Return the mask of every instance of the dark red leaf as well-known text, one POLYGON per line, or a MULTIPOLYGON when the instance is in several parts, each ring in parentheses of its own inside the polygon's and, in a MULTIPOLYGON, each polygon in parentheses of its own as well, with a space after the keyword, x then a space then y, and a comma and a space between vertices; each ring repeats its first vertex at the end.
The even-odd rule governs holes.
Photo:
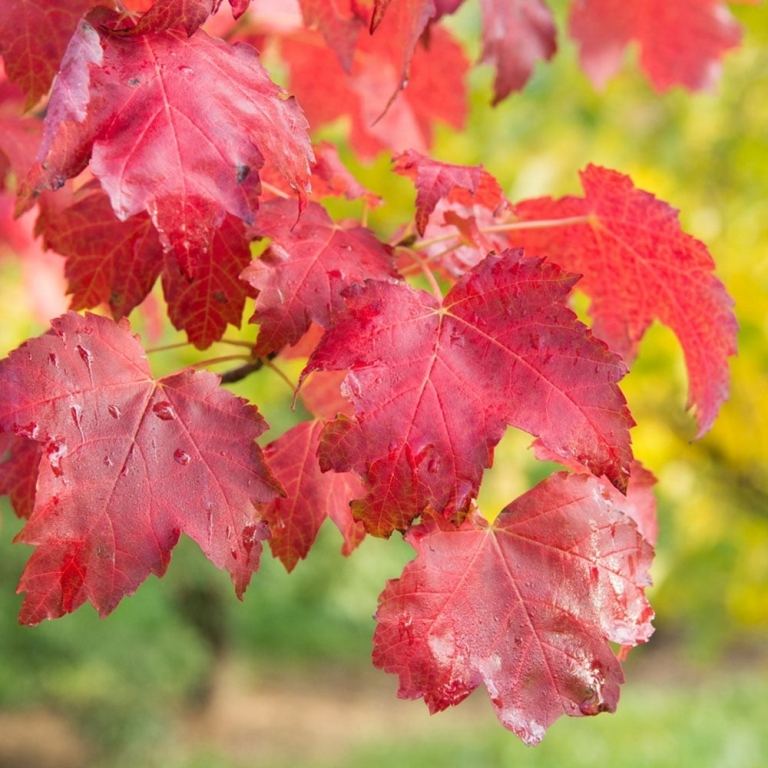
POLYGON ((222 337, 228 323, 239 327, 248 287, 238 276, 251 260, 249 245, 242 223, 229 215, 214 234, 209 249, 201 254, 193 277, 186 276, 173 258, 165 258, 158 235, 148 215, 140 213, 122 222, 117 219, 105 194, 91 185, 76 203, 60 211, 48 210, 42 221, 46 245, 67 258, 66 273, 72 309, 94 308, 102 304, 108 305, 115 320, 126 316, 145 299, 162 270, 164 291, 170 319, 176 328, 186 331, 191 342, 202 349, 222 337))
POLYGON ((142 36, 139 41, 112 36, 83 21, 73 39, 56 82, 46 120, 39 173, 29 180, 33 191, 48 187, 55 188, 82 170, 90 159, 90 168, 109 195, 117 217, 123 220, 144 210, 151 216, 165 246, 174 252, 182 269, 190 275, 211 244, 211 239, 227 213, 250 222, 259 169, 266 159, 301 195, 307 184, 312 154, 302 113, 268 78, 254 49, 244 44, 229 45, 198 31, 190 38, 177 31, 142 36))
POLYGON ((400 676, 400 698, 424 698, 432 713, 462 702, 479 684, 485 686, 501 723, 530 745, 539 742, 550 725, 562 715, 580 716, 615 710, 624 675, 608 641, 632 646, 645 641, 651 636, 653 613, 644 595, 652 551, 595 477, 559 474, 549 478, 508 506, 490 526, 477 516, 458 530, 414 529, 408 537, 418 556, 406 567, 400 579, 390 581, 379 599, 373 657, 375 666, 400 676))
POLYGON ((257 231, 272 238, 272 243, 266 253, 243 272, 243 278, 258 292, 253 320, 261 325, 255 349, 255 355, 264 355, 296 342, 308 330, 311 321, 328 328, 333 313, 342 307, 341 291, 346 287, 369 278, 395 278, 390 248, 379 241, 370 230, 359 226, 345 228, 333 222, 323 208, 315 203, 310 203, 299 219, 297 203, 289 200, 274 200, 263 204, 254 226, 257 231))
POLYGON ((200 259, 193 278, 186 276, 173 259, 166 258, 162 278, 163 290, 168 306, 168 316, 175 327, 186 332, 190 341, 199 349, 204 349, 222 337, 228 324, 240 328, 246 296, 254 294, 248 284, 238 277, 251 261, 250 248, 242 222, 228 215, 222 225, 214 234, 210 249, 200 259))
POLYGON ((26 95, 26 108, 33 106, 49 89, 71 37, 75 31, 82 15, 96 4, 97 0, 4 0, 0 5, 0 53, 3 57, 8 77, 22 88, 26 95))
POLYGON ((722 0, 635 0, 577 0, 572 6, 569 31, 579 45, 581 65, 597 87, 601 87, 619 70, 627 45, 636 41, 640 50, 640 65, 657 91, 663 91, 677 84, 696 91, 713 85, 720 71, 720 59, 725 52, 740 45, 741 31, 722 0))
POLYGON ((419 234, 423 236, 431 215, 441 200, 466 206, 477 205, 493 210, 503 206, 506 202, 497 180, 480 166, 467 166, 450 164, 430 159, 413 150, 409 150, 393 158, 393 171, 412 179, 417 190, 416 209, 416 223, 419 234))
POLYGON ((270 502, 280 493, 254 441, 267 427, 255 407, 219 388, 218 377, 210 373, 187 371, 158 380, 151 378, 142 349, 126 327, 101 316, 68 314, 54 321, 52 331, 25 344, 0 363, 0 429, 35 441, 43 448, 34 511, 17 539, 36 548, 21 578, 19 590, 26 593, 20 619, 27 624, 63 615, 89 600, 102 615, 109 613, 125 595, 132 593, 151 572, 162 576, 181 532, 196 541, 210 562, 230 572, 238 594, 242 594, 258 564, 264 532, 254 504, 270 502))
POLYGON ((523 220, 575 219, 550 227, 510 232, 509 241, 535 256, 545 256, 568 270, 584 275, 577 286, 592 298, 590 311, 595 320, 594 332, 627 361, 633 360, 639 342, 651 322, 657 318, 675 332, 685 352, 690 384, 689 405, 695 407, 700 436, 710 428, 729 389, 728 357, 735 353, 737 325, 732 310, 733 302, 713 273, 714 263, 705 245, 681 229, 676 209, 635 187, 629 177, 597 166, 589 166, 580 174, 585 197, 541 198, 517 204, 515 214, 523 220))
POLYGON ((265 508, 264 517, 270 527, 270 545, 273 555, 281 560, 287 571, 291 572, 299 560, 306 557, 324 521, 329 517, 342 534, 344 541, 342 552, 348 556, 365 536, 362 524, 354 520, 349 505, 351 500, 364 493, 364 487, 360 479, 352 473, 321 472, 316 455, 323 422, 315 420, 298 424, 265 448, 265 456, 275 476, 285 489, 286 497, 277 499, 265 508))
POLYGON ((604 474, 623 490, 632 460, 628 429, 633 423, 616 383, 624 374, 624 366, 576 320, 564 303, 576 279, 553 265, 523 258, 520 252, 507 251, 500 257, 490 256, 456 284, 440 306, 433 297, 402 284, 374 282, 347 291, 347 307, 311 356, 306 371, 350 369, 344 386, 358 418, 336 423, 325 436, 320 465, 341 471, 354 470, 366 479, 371 492, 354 510, 370 532, 381 536, 408 527, 412 519, 428 507, 447 518, 465 513, 476 494, 484 468, 491 464, 492 450, 509 424, 537 435, 554 454, 586 463, 596 475, 604 474))
POLYGON ((107 196, 96 187, 91 187, 77 202, 61 211, 49 209, 44 219, 43 233, 46 246, 66 257, 65 273, 68 281, 68 292, 72 294, 71 308, 76 310, 108 304, 115 320, 127 316, 148 294, 161 271, 163 262, 163 251, 156 231, 148 215, 139 213, 122 222, 115 217, 107 196))
POLYGON ((481 0, 483 15, 483 44, 482 61, 496 67, 493 104, 497 104, 512 92, 523 88, 532 74, 537 61, 551 59, 556 51, 556 27, 550 10, 543 0, 481 0))

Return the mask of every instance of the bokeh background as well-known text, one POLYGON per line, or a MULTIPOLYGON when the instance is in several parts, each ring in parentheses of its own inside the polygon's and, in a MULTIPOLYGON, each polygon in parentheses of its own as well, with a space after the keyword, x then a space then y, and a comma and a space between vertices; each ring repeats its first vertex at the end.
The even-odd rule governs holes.
MULTIPOLYGON (((0 538, 0 768, 123 768, 251 768, 375 766, 570 766, 763 768, 768 765, 768 250, 768 13, 763 6, 735 8, 747 31, 743 47, 726 58, 721 86, 711 94, 653 93, 630 58, 623 73, 597 94, 577 66, 575 48, 561 33, 561 51, 551 64, 541 67, 525 91, 490 109, 491 71, 480 67, 471 74, 472 111, 464 133, 439 130, 433 155, 452 162, 482 163, 499 178, 510 198, 579 192, 577 171, 590 161, 629 173, 637 184, 681 209, 684 226, 710 246, 720 275, 737 302, 740 353, 732 363, 733 392, 712 432, 696 443, 692 419, 684 411, 686 383, 681 353, 670 331, 654 325, 624 386, 638 425, 633 434, 637 456, 657 474, 661 529, 651 597, 657 613, 655 638, 630 656, 619 713, 586 720, 560 720, 537 749, 526 748, 498 725, 483 690, 453 711, 429 718, 422 703, 396 700, 396 681, 370 668, 370 642, 376 598, 386 579, 396 577, 411 554, 404 542, 368 540, 348 560, 340 557, 337 531, 325 527, 310 557, 289 576, 267 555, 242 605, 236 600, 226 577, 213 569, 189 541, 182 541, 164 580, 150 580, 103 622, 87 607, 61 620, 31 629, 18 627, 15 585, 29 551, 11 542, 20 525, 2 499, 0 538)), ((45 267, 31 267, 8 251, 0 257, 1 354, 46 328, 41 313, 56 306, 55 280, 49 288, 45 267)), ((511 431, 501 444, 480 496, 484 510, 498 510, 551 469, 531 460, 526 436, 511 431)), ((360 178, 388 202, 371 215, 370 225, 387 237, 412 214, 413 192, 408 182, 389 174, 387 156, 363 166, 343 153, 360 178)), ((290 412, 291 391, 266 369, 232 388, 260 406, 277 436, 303 414, 290 412)), ((448 22, 476 59, 480 28, 474 3, 448 22)), ((136 328, 155 345, 183 340, 181 335, 159 325, 151 310, 136 318, 136 328)), ((158 376, 213 354, 185 349, 152 356, 158 376)), ((344 124, 325 129, 323 136, 343 142, 344 124)), ((337 204, 337 215, 360 214, 356 204, 337 204)), ((564 30, 565 2, 552 2, 564 30)))

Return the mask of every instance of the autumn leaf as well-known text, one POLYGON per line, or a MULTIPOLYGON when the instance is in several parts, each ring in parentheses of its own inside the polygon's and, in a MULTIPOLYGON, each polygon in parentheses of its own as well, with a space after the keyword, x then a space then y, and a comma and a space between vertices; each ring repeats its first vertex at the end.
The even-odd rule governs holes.
POLYGON ((269 503, 280 491, 254 441, 267 427, 255 407, 219 388, 218 377, 208 372, 186 371, 157 380, 151 377, 142 349, 126 327, 101 316, 68 314, 56 319, 50 332, 25 344, 0 363, 0 430, 35 441, 42 450, 34 510, 17 540, 36 547, 20 580, 19 591, 26 593, 20 620, 32 624, 68 613, 87 600, 104 616, 126 595, 131 594, 150 573, 162 575, 181 532, 193 538, 212 563, 229 571, 238 594, 242 594, 257 566, 265 532, 255 505, 269 503))
POLYGON ((322 472, 318 463, 317 449, 324 422, 318 420, 299 423, 265 448, 265 456, 272 471, 285 490, 286 496, 275 500, 264 509, 264 518, 270 525, 270 545, 273 555, 279 558, 289 573, 299 560, 306 557, 324 521, 330 518, 342 534, 343 540, 342 554, 349 555, 364 537, 364 529, 361 523, 354 520, 349 505, 352 500, 365 492, 362 481, 353 473, 322 472))
POLYGON ((564 303, 576 279, 550 264, 523 258, 521 252, 506 251, 501 257, 490 256, 459 281, 440 305, 434 297, 405 285, 372 281, 346 291, 347 306, 316 348, 305 371, 349 369, 343 388, 355 409, 356 420, 340 420, 327 429, 321 449, 321 466, 339 471, 355 470, 368 482, 369 494, 355 506, 355 514, 372 534, 383 535, 408 527, 412 519, 428 508, 448 518, 463 515, 476 495, 483 470, 491 464, 492 450, 509 424, 538 436, 553 453, 585 463, 597 475, 605 474, 617 486, 625 488, 631 460, 629 428, 633 423, 616 383, 624 374, 624 366, 578 322, 564 303))
POLYGON ((254 226, 257 231, 273 240, 267 252, 244 271, 242 276, 257 293, 255 310, 252 320, 261 326, 254 352, 260 356, 297 342, 313 322, 326 328, 330 325, 332 314, 342 307, 341 291, 347 286, 362 282, 367 278, 396 279, 390 248, 380 242, 369 229, 359 226, 344 227, 332 221, 323 208, 315 203, 310 203, 299 219, 297 203, 289 200, 274 200, 263 204, 254 226))
POLYGON ((555 474, 509 505, 490 526, 477 515, 458 530, 439 530, 432 526, 412 530, 407 537, 417 554, 398 579, 389 582, 379 599, 373 657, 375 666, 400 676, 400 698, 423 698, 432 713, 462 702, 479 684, 485 686, 501 723, 530 745, 539 742, 550 725, 562 715, 581 716, 615 710, 624 675, 608 641, 632 646, 649 640, 653 613, 644 595, 652 550, 614 501, 606 496, 597 477, 555 474))
POLYGON ((48 91, 70 40, 83 14, 95 5, 98 0, 4 0, 0 5, 0 53, 3 57, 7 76, 20 86, 26 95, 26 108, 30 108, 40 100, 48 91))
POLYGON ((250 250, 242 223, 229 215, 215 232, 208 250, 201 254, 193 277, 184 274, 175 259, 165 257, 158 235, 148 215, 141 212, 123 221, 117 219, 105 194, 91 184, 80 191, 78 200, 62 210, 49 211, 42 219, 45 245, 66 257, 66 274, 72 309, 94 308, 102 304, 108 305, 115 320, 126 316, 145 299, 161 272, 169 317, 176 328, 186 331, 191 342, 202 349, 222 337, 228 323, 240 327, 245 299, 251 289, 238 276, 250 261, 250 250))
POLYGON ((416 207, 416 224, 418 233, 423 236, 431 215, 440 201, 444 200, 450 203, 457 203, 464 206, 479 205, 490 210, 495 210, 504 205, 506 201, 497 180, 480 166, 468 166, 445 163, 428 158, 413 150, 409 150, 393 157, 393 171, 412 179, 417 190, 416 207))
POLYGON ((312 156, 304 119, 295 104, 270 80, 260 64, 256 51, 246 44, 229 45, 198 31, 190 38, 178 30, 143 36, 138 40, 114 36, 83 21, 72 40, 51 97, 38 171, 29 181, 32 192, 60 186, 65 179, 76 175, 88 164, 105 189, 119 220, 146 210, 159 232, 164 246, 175 254, 181 268, 191 276, 227 213, 248 222, 253 219, 253 199, 258 187, 258 170, 267 160, 301 196, 307 184, 312 156))
POLYGON ((590 312, 594 319, 594 332, 629 363, 634 357, 639 343, 650 323, 656 318, 673 330, 683 347, 689 374, 689 406, 694 407, 701 435, 709 429, 729 391, 728 356, 735 354, 737 325, 732 309, 733 303, 720 281, 713 275, 714 263, 705 245, 681 229, 676 209, 635 187, 628 176, 590 164, 581 174, 585 197, 542 198, 520 202, 513 211, 521 221, 564 220, 549 227, 517 229, 509 234, 509 241, 535 256, 544 256, 568 270, 584 275, 577 287, 592 298, 590 312))

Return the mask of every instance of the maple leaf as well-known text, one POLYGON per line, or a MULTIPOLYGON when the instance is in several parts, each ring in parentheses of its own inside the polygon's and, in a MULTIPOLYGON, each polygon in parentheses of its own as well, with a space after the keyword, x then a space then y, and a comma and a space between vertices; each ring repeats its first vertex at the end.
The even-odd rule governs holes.
POLYGON ((97 186, 90 185, 82 191, 80 199, 62 210, 48 209, 40 225, 46 247, 52 249, 66 258, 65 271, 73 310, 88 309, 104 304, 108 305, 115 320, 127 316, 148 294, 161 271, 163 262, 163 250, 157 233, 148 215, 140 214, 121 222, 113 213, 109 199, 97 186))
POLYGON ((417 190, 416 209, 416 224, 418 233, 423 237, 430 217, 439 201, 444 200, 466 206, 477 205, 493 210, 503 206, 506 202, 497 180, 480 166, 468 166, 443 163, 424 156, 413 150, 409 150, 393 157, 393 170, 397 173, 408 177, 413 180, 417 190))
POLYGON ((712 273, 715 265, 705 245, 681 229, 676 209, 635 187, 628 176, 590 164, 580 175, 585 197, 541 198, 516 204, 514 212, 522 221, 565 219, 559 226, 510 232, 509 240, 533 255, 543 256, 584 277, 577 286, 593 299, 589 310, 594 319, 594 332, 627 361, 631 361, 648 326, 655 318, 671 328, 679 339, 686 357, 689 379, 689 405, 695 408, 700 436, 709 429, 729 391, 728 357, 735 353, 737 325, 732 309, 733 302, 718 279, 712 273))
POLYGON ((202 349, 222 337, 228 323, 239 327, 249 287, 237 278, 250 261, 250 251, 242 222, 228 215, 213 235, 210 248, 201 254, 193 277, 186 276, 173 258, 164 258, 161 242, 148 214, 141 213, 122 221, 117 219, 105 194, 92 184, 82 189, 80 199, 63 210, 49 210, 38 225, 43 231, 46 246, 66 257, 66 274, 72 309, 88 309, 107 303, 115 320, 126 316, 145 299, 161 272, 169 316, 175 327, 186 331, 191 342, 202 349))
POLYGON ((372 278, 396 278, 390 248, 380 242, 369 229, 358 226, 344 227, 333 222, 323 208, 311 202, 298 220, 298 205, 292 200, 274 200, 263 204, 253 228, 272 239, 269 249, 243 272, 242 276, 257 292, 255 311, 251 321, 261 324, 254 355, 261 356, 297 342, 313 321, 324 328, 330 325, 333 314, 342 307, 341 291, 347 286, 372 278))
POLYGON ((161 576, 169 563, 170 552, 182 532, 195 540, 211 563, 230 572, 238 594, 242 594, 258 564, 264 531, 254 504, 271 502, 280 492, 254 441, 267 427, 255 407, 219 388, 219 378, 208 372, 186 371, 157 380, 152 378, 139 343, 126 327, 107 318, 69 313, 54 321, 51 332, 25 343, 0 364, 0 430, 35 440, 42 449, 34 510, 17 540, 36 547, 21 578, 19 590, 26 593, 20 619, 27 624, 66 614, 89 600, 103 616, 113 610, 122 597, 134 591, 151 572, 161 576))
POLYGON ((481 684, 486 687, 500 722, 530 745, 539 742, 550 725, 562 715, 580 716, 615 710, 623 674, 608 641, 629 645, 645 642, 651 636, 653 613, 644 595, 652 551, 612 499, 606 498, 598 478, 561 473, 550 477, 507 507, 490 526, 477 516, 458 530, 413 529, 407 539, 418 553, 399 579, 390 581, 379 599, 373 657, 375 666, 400 676, 400 698, 423 698, 432 713, 459 703, 481 684))
POLYGON ((105 189, 119 220, 146 210, 160 233, 164 246, 174 252, 183 270, 191 275, 226 213, 249 222, 253 215, 253 195, 258 184, 257 171, 266 159, 300 194, 307 184, 312 156, 304 119, 294 102, 269 80, 254 49, 244 43, 230 45, 199 31, 188 39, 180 30, 142 36, 138 41, 114 36, 83 21, 73 38, 51 95, 38 171, 28 182, 33 191, 57 187, 83 169, 90 159, 90 168, 105 189))
POLYGON ((279 50, 289 69, 289 84, 314 128, 347 115, 351 121, 349 142, 361 157, 371 157, 386 148, 400 151, 412 148, 425 152, 431 145, 434 121, 442 120, 458 130, 464 125, 467 109, 464 79, 469 64, 461 47, 445 29, 436 24, 430 28, 428 43, 418 45, 413 56, 407 88, 401 91, 396 47, 392 39, 380 34, 361 37, 350 73, 345 72, 334 54, 326 48, 317 34, 307 32, 290 35, 282 39, 279 50), (323 82, 323 89, 317 88, 317 81, 323 82))
POLYGON ((570 17, 570 33, 580 46, 579 54, 581 65, 597 87, 602 87, 619 69, 627 45, 634 40, 639 44, 640 64, 656 90, 663 91, 677 85, 696 90, 712 87, 720 71, 719 61, 724 52, 739 45, 742 32, 721 0, 635 0, 630 3, 623 0, 575 0, 570 17))
POLYGON ((84 13, 94 6, 98 0, 4 0, 0 5, 0 53, 3 57, 8 77, 20 86, 26 94, 26 108, 32 107, 49 89, 71 37, 84 13))
POLYGON ((576 279, 542 260, 525 260, 520 251, 506 251, 501 257, 490 256, 459 281, 440 305, 433 296, 404 285, 371 281, 346 291, 347 305, 312 355, 305 371, 350 369, 343 387, 355 410, 356 420, 340 420, 328 428, 321 451, 321 466, 339 471, 353 470, 365 478, 371 492, 353 509, 368 531, 380 536, 408 527, 412 519, 428 507, 447 518, 464 514, 477 491, 484 467, 490 466, 493 448, 509 424, 538 436, 555 455, 574 458, 624 488, 631 460, 629 428, 633 423, 616 383, 625 373, 620 360, 582 326, 564 303, 576 279))
POLYGON ((481 0, 483 15, 483 48, 481 60, 496 67, 493 104, 497 104, 512 92, 522 89, 532 74, 535 64, 540 60, 550 60, 557 50, 555 24, 550 10, 543 0, 481 0))
POLYGON ((41 448, 38 443, 10 433, 0 432, 0 458, 4 454, 8 454, 5 460, 0 463, 0 495, 8 495, 15 513, 22 518, 28 518, 33 510, 35 497, 38 469, 41 458, 41 448))
MULTIPOLYGON (((222 4, 222 0, 155 0, 151 7, 137 20, 135 26, 124 31, 130 34, 140 34, 163 31, 176 27, 181 27, 191 36, 212 14, 216 13, 222 4)), ((237 18, 244 13, 248 6, 250 0, 230 0, 233 16, 237 18)))
POLYGON ((204 349, 222 337, 228 324, 240 328, 246 297, 254 293, 239 276, 251 261, 250 248, 242 222, 228 215, 222 225, 214 234, 210 249, 199 261, 193 278, 187 277, 173 259, 166 258, 162 278, 163 292, 168 305, 168 316, 175 327, 186 332, 190 341, 199 349, 204 349))
POLYGON ((275 500, 265 508, 263 515, 270 527, 270 545, 273 555, 279 558, 289 573, 299 560, 306 557, 324 521, 330 518, 341 533, 344 541, 342 551, 344 555, 349 555, 364 537, 364 527, 352 517, 349 502, 364 492, 362 481, 353 473, 322 472, 318 463, 317 449, 324 422, 317 420, 299 423, 265 448, 265 456, 275 476, 285 489, 286 497, 275 500))

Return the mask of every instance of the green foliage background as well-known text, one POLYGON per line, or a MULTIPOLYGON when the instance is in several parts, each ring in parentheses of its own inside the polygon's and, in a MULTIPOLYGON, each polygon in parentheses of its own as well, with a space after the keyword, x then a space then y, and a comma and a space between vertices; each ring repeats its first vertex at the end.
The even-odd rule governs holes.
MULTIPOLYGON (((490 110, 490 71, 482 67, 471 74, 472 108, 467 130, 459 134, 440 129, 433 155, 447 162, 482 163, 499 178, 510 199, 579 192, 577 171, 590 161, 629 173, 637 184, 679 208, 685 228, 710 245, 720 275, 735 299, 740 326, 739 355, 732 363, 733 392, 711 434, 692 444, 693 421, 684 411, 686 382, 681 352, 669 330, 653 327, 624 386, 638 425, 633 434, 637 456, 658 475, 661 528, 652 599, 657 611, 657 633, 643 662, 652 670, 654 649, 668 649, 688 660, 703 678, 696 685, 630 682, 618 717, 558 724, 539 752, 525 751, 488 716, 483 728, 395 745, 382 739, 346 757, 344 765, 592 765, 599 761, 623 766, 710 765, 756 766, 767 756, 768 628, 768 268, 768 13, 759 6, 736 9, 747 30, 744 47, 726 58, 722 85, 712 94, 654 94, 631 63, 602 93, 596 93, 578 68, 574 46, 561 35, 561 50, 552 64, 540 68, 527 90, 490 110), (651 734, 657 747, 636 748, 637 733, 651 734)), ((225 577, 213 570, 188 541, 182 543, 163 582, 152 579, 105 621, 99 621, 88 607, 52 624, 26 630, 15 625, 19 599, 12 593, 28 551, 9 543, 20 526, 4 503, 0 549, 0 708, 7 711, 46 708, 64 715, 86 740, 92 765, 236 766, 216 752, 195 755, 168 741, 169 726, 207 693, 213 667, 226 654, 261 669, 305 670, 334 664, 354 677, 367 665, 375 599, 386 578, 394 578, 411 555, 402 541, 367 541, 350 560, 340 559, 337 533, 325 529, 312 555, 289 577, 267 557, 242 606, 236 602, 225 577)), ((532 462, 525 437, 512 432, 502 443, 481 495, 484 510, 493 513, 544 475, 549 468, 532 462)), ((413 194, 409 183, 390 174, 386 156, 365 167, 344 153, 362 180, 388 202, 371 215, 371 226, 388 236, 412 214, 413 194)), ((43 330, 25 307, 16 263, 0 261, 0 306, 5 307, 0 343, 3 352, 43 330)), ((268 370, 237 385, 234 390, 258 404, 278 435, 301 415, 290 413, 290 391, 268 370)), ((450 22, 476 58, 480 26, 472 4, 450 22)), ((184 350, 156 356, 158 375, 202 357, 184 350)), ((355 204, 334 204, 338 215, 358 215, 355 204)), ((273 765, 261 760, 257 743, 248 765, 273 765)), ((344 136, 341 123, 324 132, 334 139, 344 136)), ((563 31, 565 3, 555 3, 563 31)), ((183 339, 169 330, 167 342, 183 339)))

